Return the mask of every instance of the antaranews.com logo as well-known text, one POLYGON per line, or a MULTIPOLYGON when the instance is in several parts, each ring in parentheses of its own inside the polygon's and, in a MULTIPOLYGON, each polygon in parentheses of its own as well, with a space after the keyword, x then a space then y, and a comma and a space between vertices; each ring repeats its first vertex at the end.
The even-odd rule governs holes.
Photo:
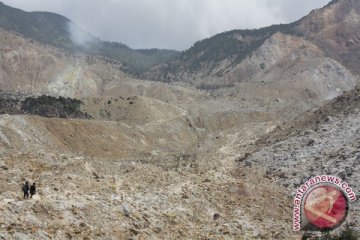
POLYGON ((324 175, 320 176, 317 176, 310 179, 298 188, 294 200, 293 230, 296 231, 304 230, 321 231, 325 231, 334 229, 341 225, 346 219, 349 209, 349 202, 356 202, 356 196, 349 184, 334 176, 324 175))

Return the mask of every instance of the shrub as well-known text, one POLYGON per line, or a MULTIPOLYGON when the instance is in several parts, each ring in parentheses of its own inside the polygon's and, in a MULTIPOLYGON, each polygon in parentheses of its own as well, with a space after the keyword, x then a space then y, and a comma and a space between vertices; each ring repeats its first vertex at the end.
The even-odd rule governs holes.
POLYGON ((60 97, 56 98, 56 97, 41 95, 43 96, 37 97, 29 97, 24 100, 21 104, 21 110, 26 113, 43 116, 48 117, 72 118, 90 118, 86 113, 84 113, 80 110, 80 106, 82 103, 80 100, 68 98, 60 97))
POLYGON ((214 90, 222 88, 230 88, 235 86, 235 84, 231 83, 226 84, 216 83, 202 83, 196 86, 197 89, 206 90, 211 91, 209 90, 214 90))

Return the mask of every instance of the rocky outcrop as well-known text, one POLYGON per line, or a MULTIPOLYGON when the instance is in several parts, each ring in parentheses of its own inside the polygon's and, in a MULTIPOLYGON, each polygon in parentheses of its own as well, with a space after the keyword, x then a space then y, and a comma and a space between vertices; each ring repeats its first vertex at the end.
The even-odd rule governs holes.
POLYGON ((353 72, 359 75, 359 59, 360 49, 359 45, 360 41, 360 36, 358 30, 360 27, 360 5, 359 1, 353 0, 340 0, 338 1, 334 1, 327 6, 321 9, 312 11, 309 15, 302 19, 296 29, 303 34, 308 39, 313 42, 333 58, 341 63, 353 72))
POLYGON ((124 72, 122 64, 116 61, 104 57, 70 53, 66 51, 41 44, 25 38, 18 34, 0 29, 0 86, 1 90, 22 92, 30 94, 39 94, 77 98, 95 96, 117 96, 130 97, 136 95, 142 95, 166 101, 171 101, 189 98, 199 95, 191 89, 178 86, 171 86, 159 83, 139 80, 124 72))
POLYGON ((359 68, 359 41, 358 30, 360 26, 360 5, 358 1, 348 0, 335 1, 321 9, 315 10, 300 20, 291 24, 274 26, 253 30, 244 31, 236 30, 219 34, 213 37, 196 43, 193 47, 186 51, 177 60, 155 67, 144 76, 155 80, 189 82, 196 85, 201 89, 210 90, 233 87, 237 84, 241 86, 237 90, 244 88, 249 88, 252 95, 252 89, 260 89, 259 85, 253 84, 241 85, 244 82, 251 82, 262 81, 267 83, 267 88, 273 84, 275 89, 285 85, 290 97, 300 88, 304 95, 313 96, 322 99, 328 99, 338 96, 344 91, 350 90, 358 82, 359 68), (324 72, 321 68, 323 64, 327 67, 324 72), (322 88, 329 90, 326 92, 320 92, 322 88), (308 72, 309 68, 315 72, 308 72))
MULTIPOLYGON (((300 117, 295 121, 284 126, 280 126, 266 137, 257 142, 259 150, 254 152, 246 158, 247 162, 251 163, 251 167, 266 169, 265 177, 278 181, 282 185, 287 188, 289 192, 294 192, 299 186, 312 177, 323 174, 337 176, 348 183, 353 188, 354 192, 358 195, 360 191, 360 171, 358 162, 360 158, 360 153, 359 148, 360 140, 359 136, 360 130, 360 89, 356 89, 330 102, 319 109, 310 112, 300 117)), ((347 223, 359 231, 359 200, 351 205, 347 223)), ((245 161, 241 165, 246 166, 245 161)))

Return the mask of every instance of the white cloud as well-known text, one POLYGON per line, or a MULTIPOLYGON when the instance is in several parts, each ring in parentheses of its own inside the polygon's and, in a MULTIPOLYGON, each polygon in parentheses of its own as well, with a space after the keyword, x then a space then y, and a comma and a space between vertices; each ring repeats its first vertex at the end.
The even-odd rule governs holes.
POLYGON ((88 33, 84 31, 74 23, 70 22, 68 28, 69 26, 69 31, 71 35, 70 35, 72 42, 78 45, 86 47, 87 46, 91 44, 95 39, 88 33))
POLYGON ((183 49, 190 47, 194 42, 221 32, 233 29, 256 28, 278 23, 285 23, 297 20, 314 8, 321 7, 330 1, 328 0, 203 0, 75 0, 3 0, 6 4, 27 10, 44 10, 59 13, 69 18, 82 28, 94 35, 106 40, 122 42, 134 48, 150 48, 155 47, 160 48, 183 49))

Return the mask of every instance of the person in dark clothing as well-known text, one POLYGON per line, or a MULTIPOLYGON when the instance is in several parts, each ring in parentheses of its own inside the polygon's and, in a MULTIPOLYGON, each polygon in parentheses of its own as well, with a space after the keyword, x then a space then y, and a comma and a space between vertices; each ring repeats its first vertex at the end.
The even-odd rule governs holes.
POLYGON ((27 182, 23 185, 22 190, 24 194, 24 198, 29 198, 29 189, 30 189, 28 181, 25 181, 27 182))
POLYGON ((30 187, 30 198, 32 198, 34 194, 35 196, 36 192, 36 183, 32 183, 34 184, 30 187))

